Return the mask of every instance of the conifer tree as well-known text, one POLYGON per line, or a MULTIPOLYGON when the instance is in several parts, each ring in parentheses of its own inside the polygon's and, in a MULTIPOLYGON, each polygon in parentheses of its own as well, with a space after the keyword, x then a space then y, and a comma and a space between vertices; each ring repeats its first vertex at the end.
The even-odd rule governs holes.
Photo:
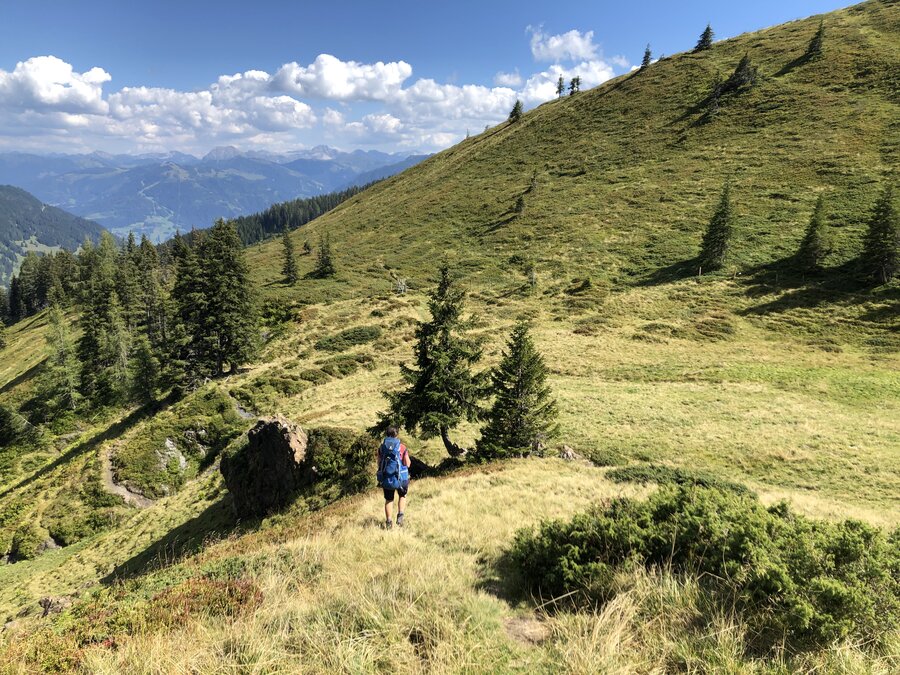
POLYGON ((815 271, 819 269, 827 252, 824 233, 825 227, 823 196, 819 195, 804 236, 797 253, 797 260, 800 267, 806 271, 815 271))
POLYGON ((824 26, 824 21, 820 20, 818 28, 808 46, 805 56, 808 59, 814 59, 819 57, 822 55, 825 35, 824 26))
POLYGON ((560 74, 557 83, 556 90, 557 96, 561 98, 565 91, 565 83, 564 78, 562 74, 560 74))
POLYGON ((330 243, 330 234, 326 233, 320 240, 316 264, 312 276, 319 278, 326 278, 335 276, 336 270, 334 265, 330 243))
POLYGON ((644 69, 651 65, 652 58, 652 54, 650 44, 648 44, 645 49, 641 65, 641 69, 644 69))
POLYGON ((893 199, 893 186, 887 185, 878 201, 870 219, 865 237, 862 258, 864 270, 868 277, 880 284, 887 284, 900 270, 900 218, 893 199))
POLYGON ((516 201, 515 207, 515 214, 519 215, 523 214, 526 208, 526 203, 523 195, 519 195, 516 201))
POLYGON ((714 40, 714 33, 710 24, 708 24, 698 40, 693 51, 698 52, 710 49, 714 40))
POLYGON ((75 410, 81 398, 79 391, 79 369, 75 351, 64 314, 55 296, 48 315, 49 332, 47 336, 48 354, 44 372, 39 387, 44 405, 52 411, 64 409, 75 410))
POLYGON ((521 101, 517 99, 509 115, 508 119, 510 123, 518 122, 521 118, 523 113, 523 107, 521 101))
POLYGON ((202 283, 202 274, 196 252, 190 247, 181 235, 174 237, 172 253, 174 261, 175 279, 172 291, 173 323, 169 340, 170 354, 167 375, 172 384, 181 389, 193 389, 200 383, 205 375, 201 357, 201 345, 203 338, 201 331, 201 317, 206 311, 206 297, 202 283))
POLYGON ((249 278, 249 268, 245 260, 242 243, 233 224, 220 219, 205 234, 199 246, 199 262, 204 311, 199 316, 200 357, 203 370, 211 376, 223 375, 227 366, 232 372, 251 358, 254 352, 256 323, 254 300, 249 278))
POLYGON ((108 368, 108 379, 111 393, 116 398, 122 397, 128 393, 129 387, 132 336, 127 324, 126 316, 116 292, 114 290, 109 300, 105 329, 104 358, 108 368))
POLYGON ((160 381, 161 369, 159 360, 149 340, 146 335, 140 335, 136 340, 134 347, 134 353, 131 362, 130 384, 131 388, 131 399, 140 403, 149 403, 155 400, 160 381))
POLYGON ((569 89, 569 96, 574 95, 580 91, 580 86, 581 80, 580 76, 575 76, 570 80, 569 89))
POLYGON ((6 334, 7 328, 4 322, 0 319, 0 350, 4 349, 7 345, 7 339, 6 334))
POLYGON ((378 428, 392 423, 401 425, 412 432, 418 431, 423 439, 440 436, 448 453, 454 457, 464 456, 467 451, 450 440, 450 431, 464 420, 477 421, 483 413, 480 404, 486 394, 487 373, 473 373, 472 368, 482 359, 481 341, 464 334, 471 325, 463 316, 465 294, 455 283, 447 267, 441 267, 439 284, 429 298, 430 321, 419 324, 416 331, 415 362, 413 367, 401 365, 401 372, 407 387, 397 392, 384 393, 389 402, 389 411, 383 415, 378 428))
POLYGON ((751 86, 755 84, 758 78, 758 70, 753 64, 748 54, 745 54, 742 58, 732 74, 723 86, 723 90, 727 92, 733 92, 744 86, 751 86))
POLYGON ((720 269, 725 263, 733 230, 733 214, 730 199, 730 185, 726 183, 722 192, 719 203, 708 225, 703 238, 699 260, 701 271, 712 271, 720 269))
POLYGON ((156 247, 143 235, 139 247, 137 267, 140 291, 139 296, 139 324, 141 333, 147 337, 152 348, 158 355, 162 355, 167 340, 168 314, 166 290, 162 277, 162 271, 156 247))
POLYGON ((287 228, 285 228, 282 235, 283 257, 282 272, 285 282, 290 285, 294 285, 298 280, 299 276, 297 271, 294 250, 294 246, 287 228))
POLYGON ((26 317, 24 300, 20 281, 17 275, 13 275, 10 282, 8 305, 9 304, 8 312, 9 320, 14 323, 26 317))
POLYGON ((495 397, 494 402, 486 417, 487 421, 477 445, 478 457, 489 458, 526 455, 539 450, 548 438, 556 434, 557 405, 552 397, 550 388, 547 384, 548 369, 535 346, 527 322, 518 322, 514 329, 500 363, 491 373, 491 392, 495 397))

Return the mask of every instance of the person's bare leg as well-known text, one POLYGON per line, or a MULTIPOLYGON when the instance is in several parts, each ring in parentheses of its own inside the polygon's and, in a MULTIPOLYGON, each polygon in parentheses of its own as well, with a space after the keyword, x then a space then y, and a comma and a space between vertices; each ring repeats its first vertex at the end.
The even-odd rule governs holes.
POLYGON ((398 503, 398 508, 397 525, 403 528, 404 522, 404 512, 405 508, 406 498, 400 495, 398 503))

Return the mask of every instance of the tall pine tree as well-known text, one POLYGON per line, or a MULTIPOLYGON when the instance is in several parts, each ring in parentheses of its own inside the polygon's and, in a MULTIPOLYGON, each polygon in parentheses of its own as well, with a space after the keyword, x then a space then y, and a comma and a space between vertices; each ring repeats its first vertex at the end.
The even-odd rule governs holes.
POLYGON ((863 267, 867 276, 877 283, 886 284, 900 271, 900 219, 893 198, 893 186, 888 184, 884 190, 869 221, 867 232, 865 236, 862 258, 863 267))
POLYGON ((293 285, 297 282, 299 278, 296 265, 294 246, 290 236, 289 230, 285 228, 282 234, 283 260, 282 263, 282 275, 286 284, 293 285))
POLYGON ((49 331, 47 337, 48 353, 44 371, 39 382, 40 397, 51 415, 62 409, 75 410, 81 398, 79 391, 79 368, 75 350, 64 314, 55 297, 48 315, 49 331))
POLYGON ((199 317, 199 331, 202 367, 212 376, 220 376, 226 372, 226 367, 233 372, 240 366, 248 362, 254 353, 256 338, 255 303, 249 278, 249 268, 245 260, 242 243, 233 224, 220 220, 205 233, 199 248, 199 262, 201 274, 201 286, 204 299, 204 311, 199 317))
POLYGON ((565 83, 564 78, 562 74, 560 74, 557 83, 556 90, 557 96, 561 98, 565 91, 565 83))
POLYGON ((450 440, 450 431, 464 420, 477 421, 482 414, 481 403, 486 394, 487 373, 473 373, 472 368, 480 361, 482 354, 481 341, 464 334, 471 324, 463 318, 465 292, 457 287, 447 267, 441 267, 439 284, 429 298, 430 321, 419 324, 416 332, 415 363, 414 367, 400 366, 406 387, 400 391, 385 393, 390 405, 389 411, 382 415, 380 425, 399 424, 414 433, 418 430, 423 440, 440 436, 448 453, 454 457, 464 456, 467 451, 450 440))
POLYGON ((825 225, 823 199, 822 195, 819 195, 803 239, 797 253, 797 261, 800 268, 805 271, 813 272, 819 269, 827 251, 825 240, 825 225))
POLYGON ((703 238, 699 259, 700 271, 712 271, 720 269, 725 263, 733 231, 733 214, 730 197, 730 186, 727 182, 722 191, 719 203, 708 225, 703 238))
POLYGON ((710 24, 707 25, 697 42, 693 51, 698 52, 710 49, 714 40, 714 34, 710 24))
POLYGON ((645 49, 641 65, 641 69, 644 69, 651 65, 652 59, 652 54, 650 44, 648 44, 645 49))
POLYGON ((541 355, 536 349, 527 323, 521 321, 514 328, 500 363, 491 373, 492 386, 491 391, 495 397, 494 402, 486 417, 487 421, 477 445, 478 457, 489 458, 512 456, 523 456, 539 450, 545 441, 556 434, 557 407, 547 383, 548 369, 541 355))
MULTIPOLYGON (((201 317, 207 310, 201 269, 196 252, 188 245, 184 237, 176 235, 173 242, 172 254, 174 262, 175 279, 172 291, 173 323, 168 341, 170 353, 167 365, 167 379, 173 385, 182 390, 194 389, 206 375, 201 357, 201 345, 203 338, 201 331, 201 317)), ((192 241, 198 241, 202 236, 192 237, 192 241)))

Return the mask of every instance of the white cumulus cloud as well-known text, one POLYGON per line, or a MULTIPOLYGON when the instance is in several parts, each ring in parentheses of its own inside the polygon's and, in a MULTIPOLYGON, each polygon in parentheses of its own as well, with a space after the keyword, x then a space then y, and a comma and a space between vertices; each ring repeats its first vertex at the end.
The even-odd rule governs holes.
POLYGON ((349 101, 358 100, 385 100, 394 95, 400 88, 403 82, 412 75, 412 67, 404 61, 384 63, 364 64, 353 61, 343 61, 329 54, 320 54, 310 66, 301 66, 295 62, 283 65, 276 73, 271 84, 275 89, 300 96, 349 101))
POLYGON ((105 113, 107 109, 102 90, 103 84, 111 80, 111 76, 103 69, 95 67, 84 73, 75 72, 71 65, 54 56, 38 56, 18 63, 11 73, 0 69, 0 107, 8 109, 47 111, 62 111, 72 113, 105 113))
POLYGON ((530 43, 532 54, 536 61, 551 62, 586 60, 594 59, 598 53, 598 48, 593 41, 593 31, 581 32, 574 29, 562 34, 550 35, 543 32, 542 27, 528 26, 526 30, 531 34, 530 43))
POLYGON ((517 87, 521 85, 523 80, 517 68, 513 73, 499 72, 494 76, 494 84, 503 87, 517 87))

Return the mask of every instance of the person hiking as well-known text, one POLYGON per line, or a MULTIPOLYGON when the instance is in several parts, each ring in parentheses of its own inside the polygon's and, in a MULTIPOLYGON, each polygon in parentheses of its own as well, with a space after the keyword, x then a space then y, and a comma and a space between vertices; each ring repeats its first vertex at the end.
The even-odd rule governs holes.
POLYGON ((402 527, 404 523, 404 511, 409 483, 409 469, 411 461, 407 448, 398 438, 398 429, 392 425, 386 432, 386 436, 378 450, 378 465, 377 478, 379 486, 383 488, 385 502, 384 511, 386 520, 385 528, 389 530, 392 526, 392 509, 396 491, 399 495, 397 521, 398 527, 402 527))

